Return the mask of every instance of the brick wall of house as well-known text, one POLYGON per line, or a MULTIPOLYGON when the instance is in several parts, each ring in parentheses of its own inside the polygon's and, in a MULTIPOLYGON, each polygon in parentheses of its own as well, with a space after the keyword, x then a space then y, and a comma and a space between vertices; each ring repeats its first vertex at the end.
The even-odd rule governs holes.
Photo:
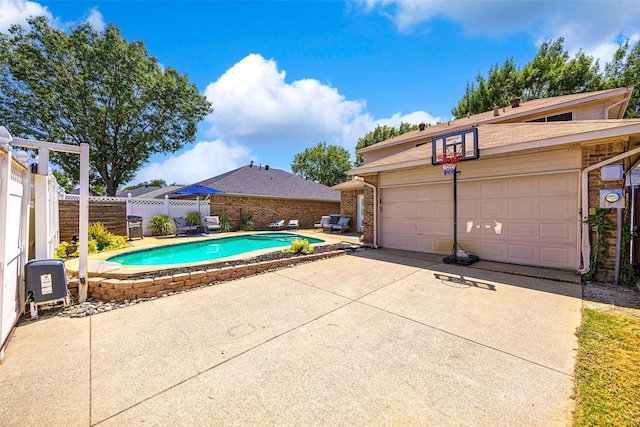
MULTIPOLYGON (((372 246, 374 242, 374 232, 373 228, 374 222, 374 191, 370 186, 365 186, 364 190, 365 202, 364 222, 363 241, 364 244, 372 246)), ((373 176, 368 176, 364 177, 365 181, 377 187, 378 183, 378 175, 373 176)))
POLYGON ((287 222, 292 219, 298 219, 300 228, 313 228, 314 224, 320 220, 321 216, 340 212, 340 202, 316 201, 281 199, 275 199, 256 197, 242 196, 212 195, 210 199, 211 215, 218 215, 222 213, 229 214, 232 230, 239 230, 241 225, 240 214, 248 210, 253 215, 254 229, 259 230, 267 230, 270 223, 277 219, 282 219, 287 222))
POLYGON ((363 190, 350 190, 348 191, 341 191, 341 196, 340 213, 341 217, 347 217, 351 218, 351 231, 357 231, 357 223, 356 225, 358 214, 358 203, 357 205, 358 195, 364 194, 363 190))
MULTIPOLYGON (((626 142, 619 141, 596 145, 584 146, 582 149, 582 169, 611 158, 626 151, 626 142)), ((588 204, 591 212, 600 205, 600 189, 625 188, 625 184, 624 179, 617 181, 602 181, 600 178, 600 167, 590 172, 588 178, 589 186, 588 204)), ((597 269, 595 277, 600 280, 614 281, 615 263, 616 229, 611 229, 611 235, 607 242, 606 255, 600 258, 604 268, 597 269)), ((607 215, 607 220, 615 225, 617 221, 615 209, 611 209, 611 213, 607 215)), ((595 238, 595 233, 592 232, 591 238, 592 248, 595 238)), ((621 160, 619 163, 624 164, 621 160)))

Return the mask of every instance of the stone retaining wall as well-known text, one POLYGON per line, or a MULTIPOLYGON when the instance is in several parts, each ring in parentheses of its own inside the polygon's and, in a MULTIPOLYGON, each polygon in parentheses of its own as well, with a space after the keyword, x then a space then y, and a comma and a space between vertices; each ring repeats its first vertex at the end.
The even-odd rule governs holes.
MULTIPOLYGON (((109 301, 113 300, 120 301, 159 296, 172 292, 180 291, 257 274, 265 271, 311 261, 343 255, 346 251, 341 250, 330 252, 298 256, 289 258, 235 266, 212 268, 211 269, 143 279, 121 279, 101 277, 88 277, 88 297, 102 301, 109 301)), ((78 283, 69 283, 72 294, 76 294, 78 283)))

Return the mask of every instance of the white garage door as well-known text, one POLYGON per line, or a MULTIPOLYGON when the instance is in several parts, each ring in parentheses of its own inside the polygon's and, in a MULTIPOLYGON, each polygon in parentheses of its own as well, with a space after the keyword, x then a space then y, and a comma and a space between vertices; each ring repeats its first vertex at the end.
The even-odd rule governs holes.
MULTIPOLYGON (((572 269, 577 266, 578 249, 577 242, 579 220, 578 209, 578 173, 558 173, 553 174, 470 181, 458 181, 458 241, 467 251, 484 259, 519 264, 572 269)), ((453 182, 381 189, 381 239, 383 247, 442 254, 450 254, 453 246, 453 182)))

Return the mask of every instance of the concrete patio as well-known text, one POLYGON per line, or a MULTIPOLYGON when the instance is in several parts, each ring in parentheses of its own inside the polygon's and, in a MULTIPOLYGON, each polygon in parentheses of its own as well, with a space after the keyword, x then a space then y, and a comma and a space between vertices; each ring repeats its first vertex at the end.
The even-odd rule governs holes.
POLYGON ((63 426, 182 425, 405 425, 546 426, 571 424, 574 359, 582 305, 581 288, 562 272, 546 270, 541 274, 514 275, 488 263, 473 268, 443 264, 435 258, 384 250, 373 250, 278 270, 84 318, 44 317, 37 321, 24 321, 15 331, 0 367, 0 425, 63 426))

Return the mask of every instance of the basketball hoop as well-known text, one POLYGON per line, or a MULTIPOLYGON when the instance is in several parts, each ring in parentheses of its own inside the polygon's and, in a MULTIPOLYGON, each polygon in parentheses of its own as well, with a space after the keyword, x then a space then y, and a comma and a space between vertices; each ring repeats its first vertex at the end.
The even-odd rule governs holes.
POLYGON ((454 175, 456 172, 456 167, 458 162, 461 158, 462 153, 458 152, 447 154, 440 154, 437 156, 438 162, 442 165, 445 176, 450 175, 454 175))

